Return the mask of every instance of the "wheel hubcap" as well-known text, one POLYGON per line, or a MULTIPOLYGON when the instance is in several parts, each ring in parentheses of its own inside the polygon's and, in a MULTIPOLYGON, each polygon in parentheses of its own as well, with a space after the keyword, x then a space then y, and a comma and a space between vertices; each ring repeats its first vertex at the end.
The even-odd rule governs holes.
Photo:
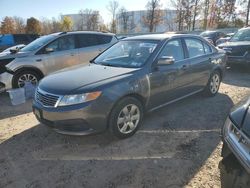
POLYGON ((214 94, 218 91, 220 83, 220 78, 218 74, 214 74, 211 80, 210 85, 210 89, 213 94, 214 94))
POLYGON ((134 104, 130 104, 126 106, 125 106, 121 111, 118 116, 117 124, 118 128, 121 133, 126 134, 131 133, 137 126, 140 120, 140 112, 139 108, 135 105, 134 104))
POLYGON ((29 82, 33 84, 34 85, 36 85, 38 81, 36 77, 37 76, 35 76, 32 74, 24 74, 20 76, 18 80, 18 86, 20 87, 24 87, 25 83, 25 82, 29 82))

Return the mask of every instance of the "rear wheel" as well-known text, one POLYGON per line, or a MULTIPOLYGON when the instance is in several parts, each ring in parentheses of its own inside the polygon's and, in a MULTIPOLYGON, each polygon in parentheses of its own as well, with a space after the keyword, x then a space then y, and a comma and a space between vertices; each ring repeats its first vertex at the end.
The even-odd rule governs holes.
POLYGON ((41 76, 37 73, 34 71, 26 70, 28 71, 24 71, 18 72, 18 73, 14 75, 13 82, 13 87, 16 88, 24 87, 25 83, 28 82, 32 83, 33 85, 37 85, 39 81, 41 78, 41 76))
POLYGON ((141 103, 136 99, 132 97, 126 97, 117 103, 113 109, 110 115, 109 124, 109 129, 112 134, 119 138, 127 138, 133 135, 138 129, 140 125, 143 118, 143 107, 141 103))
POLYGON ((204 91, 205 95, 210 96, 215 96, 217 93, 219 89, 221 81, 221 77, 219 72, 218 71, 214 71, 211 75, 211 76, 204 91))

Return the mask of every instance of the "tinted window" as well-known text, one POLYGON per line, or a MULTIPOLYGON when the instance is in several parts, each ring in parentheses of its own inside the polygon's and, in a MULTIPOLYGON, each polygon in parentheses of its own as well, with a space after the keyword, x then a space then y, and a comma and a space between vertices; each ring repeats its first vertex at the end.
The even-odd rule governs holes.
POLYGON ((59 51, 70 50, 75 48, 75 44, 74 35, 67 35, 69 36, 64 36, 58 39, 57 39, 53 42, 46 47, 48 48, 53 48, 54 51, 59 51))
POLYGON ((99 38, 100 44, 106 44, 111 42, 112 38, 112 36, 104 35, 99 35, 99 38))
POLYGON ((170 41, 169 41, 161 52, 159 57, 165 56, 169 56, 174 58, 176 62, 177 61, 184 59, 184 54, 181 42, 180 40, 172 40, 170 41))
POLYGON ((80 48, 83 47, 88 47, 92 46, 99 45, 101 44, 99 40, 99 35, 93 34, 80 34, 82 35, 78 35, 79 46, 80 48))
POLYGON ((189 39, 185 39, 185 41, 189 55, 190 58, 203 55, 205 54, 202 42, 201 41, 196 39, 191 39, 191 38, 189 39))
POLYGON ((204 49, 206 54, 212 53, 211 47, 207 44, 206 43, 202 43, 204 44, 204 49))

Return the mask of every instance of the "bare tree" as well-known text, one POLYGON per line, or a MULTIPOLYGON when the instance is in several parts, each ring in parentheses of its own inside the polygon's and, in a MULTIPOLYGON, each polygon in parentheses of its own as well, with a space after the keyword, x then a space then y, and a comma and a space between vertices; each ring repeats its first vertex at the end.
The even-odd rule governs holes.
POLYGON ((156 26, 160 24, 163 20, 163 11, 159 8, 161 8, 160 0, 149 0, 146 6, 147 9, 146 16, 143 17, 143 21, 144 23, 148 28, 150 33, 156 30, 156 26))
POLYGON ((128 32, 128 28, 129 20, 130 16, 127 10, 123 7, 119 10, 119 18, 121 22, 123 32, 126 33, 128 32))
POLYGON ((97 11, 90 9, 86 9, 84 10, 80 10, 79 13, 81 18, 80 19, 78 25, 78 29, 81 30, 96 30, 98 29, 99 21, 99 11, 97 11))
POLYGON ((181 31, 185 28, 183 28, 184 26, 184 17, 185 15, 183 3, 184 0, 171 0, 171 3, 174 8, 175 8, 176 12, 176 23, 178 23, 178 30, 181 31))
POLYGON ((209 11, 209 7, 210 5, 209 0, 205 0, 204 3, 204 18, 203 29, 206 30, 207 28, 207 20, 209 11))
POLYGON ((249 18, 250 6, 250 0, 243 0, 243 4, 247 3, 246 17, 245 27, 246 26, 250 25, 248 24, 249 22, 249 18))
POLYGON ((112 17, 111 24, 111 32, 116 33, 116 16, 119 6, 119 5, 118 1, 114 0, 113 1, 109 1, 109 4, 107 5, 107 9, 110 13, 112 17))
POLYGON ((196 18, 198 14, 198 12, 200 0, 196 0, 194 1, 193 10, 193 17, 192 26, 192 30, 195 30, 196 18))
POLYGON ((24 33, 25 33, 25 23, 24 19, 20 17, 14 16, 13 18, 15 25, 15 33, 19 34, 24 33))

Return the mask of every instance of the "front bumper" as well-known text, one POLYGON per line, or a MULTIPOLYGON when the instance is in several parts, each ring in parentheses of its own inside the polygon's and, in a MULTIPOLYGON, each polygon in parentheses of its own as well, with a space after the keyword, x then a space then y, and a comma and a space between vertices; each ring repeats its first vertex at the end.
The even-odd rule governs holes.
POLYGON ((233 153, 240 162, 249 174, 250 172, 250 160, 249 145, 250 143, 247 143, 247 146, 245 142, 247 140, 249 141, 244 133, 240 131, 237 127, 232 124, 231 124, 228 130, 232 130, 231 128, 235 129, 240 134, 238 135, 236 134, 232 131, 225 131, 223 137, 224 143, 226 143, 228 147, 233 153), (243 141, 242 139, 244 139, 244 143, 243 141))
POLYGON ((33 106, 33 112, 38 120, 42 123, 52 128, 57 132, 64 134, 71 135, 85 135, 104 131, 107 127, 107 111, 103 108, 97 105, 96 101, 91 102, 87 102, 83 104, 69 106, 61 107, 45 107, 38 103, 34 101, 33 106))
POLYGON ((0 92, 2 92, 12 88, 12 83, 13 75, 7 72, 3 72, 5 73, 0 74, 0 92))

